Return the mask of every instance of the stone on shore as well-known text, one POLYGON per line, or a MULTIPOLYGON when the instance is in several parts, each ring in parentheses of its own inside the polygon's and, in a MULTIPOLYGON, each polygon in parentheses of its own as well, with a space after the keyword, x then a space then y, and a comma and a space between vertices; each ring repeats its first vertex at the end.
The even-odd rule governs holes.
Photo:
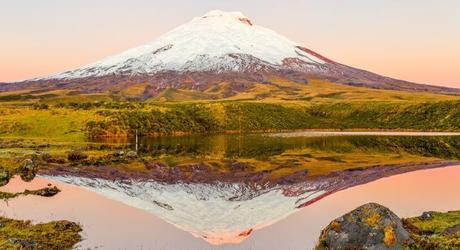
POLYGON ((404 249, 411 241, 409 233, 403 226, 402 220, 390 210, 385 207, 375 203, 370 203, 360 207, 333 221, 322 231, 317 249, 404 249))

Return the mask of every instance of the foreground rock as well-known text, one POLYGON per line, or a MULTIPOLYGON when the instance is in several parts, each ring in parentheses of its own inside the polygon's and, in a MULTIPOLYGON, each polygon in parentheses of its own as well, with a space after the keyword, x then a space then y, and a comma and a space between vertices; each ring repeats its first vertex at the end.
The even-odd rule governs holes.
POLYGON ((403 249, 410 244, 411 240, 408 232, 404 227, 400 218, 387 208, 375 203, 369 203, 358 208, 341 217, 334 220, 322 231, 317 249, 403 249))

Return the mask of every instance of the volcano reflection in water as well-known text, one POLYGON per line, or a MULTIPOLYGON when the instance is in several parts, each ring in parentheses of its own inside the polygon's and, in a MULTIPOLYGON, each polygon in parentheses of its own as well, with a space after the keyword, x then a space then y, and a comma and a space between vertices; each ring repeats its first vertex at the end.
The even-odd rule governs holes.
POLYGON ((171 183, 159 182, 148 178, 124 179, 91 177, 79 176, 75 173, 71 174, 43 175, 48 179, 79 186, 106 197, 149 212, 182 229, 213 244, 238 243, 250 235, 253 231, 275 223, 301 208, 319 200, 324 197, 335 192, 349 187, 366 183, 384 177, 411 171, 439 167, 449 165, 449 163, 439 163, 404 165, 394 165, 349 171, 338 172, 325 176, 310 178, 297 183, 287 184, 281 184, 268 182, 262 183, 249 181, 236 183, 215 182, 211 183, 187 183, 183 182, 171 183))
POLYGON ((268 138, 256 137, 249 142, 233 141, 235 137, 215 137, 207 141, 187 138, 149 143, 145 143, 140 152, 154 156, 156 160, 145 163, 145 169, 141 171, 115 167, 47 168, 41 171, 41 177, 82 187, 109 198, 149 212, 177 227, 213 244, 238 243, 245 239, 254 231, 272 224, 334 192, 389 176, 417 170, 446 166, 456 163, 451 155, 441 155, 437 157, 425 157, 426 153, 411 147, 427 141, 431 145, 438 140, 441 146, 446 142, 456 142, 439 138, 354 138, 268 138), (331 167, 330 171, 318 175, 316 167, 331 167), (375 160, 379 155, 384 161, 375 160), (356 161, 357 155, 362 161, 356 161), (389 143, 393 147, 385 147, 389 143))

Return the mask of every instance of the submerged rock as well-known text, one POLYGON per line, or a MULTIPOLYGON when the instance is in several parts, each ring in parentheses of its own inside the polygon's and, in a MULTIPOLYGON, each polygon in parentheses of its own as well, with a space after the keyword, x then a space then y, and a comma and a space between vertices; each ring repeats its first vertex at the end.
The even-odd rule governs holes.
POLYGON ((403 249, 411 242, 409 234, 405 228, 400 218, 387 208, 375 203, 370 203, 360 207, 333 221, 322 231, 317 249, 403 249))

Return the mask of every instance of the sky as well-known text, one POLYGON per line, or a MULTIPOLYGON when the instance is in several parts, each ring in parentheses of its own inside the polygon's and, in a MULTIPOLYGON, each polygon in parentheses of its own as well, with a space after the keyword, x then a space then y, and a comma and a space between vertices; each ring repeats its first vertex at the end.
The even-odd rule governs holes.
POLYGON ((420 83, 460 87, 460 1, 456 0, 286 0, 145 0, 13 0, 0 0, 0 82, 18 81, 75 68, 142 44, 152 41, 162 34, 211 10, 240 11, 251 18, 255 24, 269 28, 333 60, 384 75, 420 83))

